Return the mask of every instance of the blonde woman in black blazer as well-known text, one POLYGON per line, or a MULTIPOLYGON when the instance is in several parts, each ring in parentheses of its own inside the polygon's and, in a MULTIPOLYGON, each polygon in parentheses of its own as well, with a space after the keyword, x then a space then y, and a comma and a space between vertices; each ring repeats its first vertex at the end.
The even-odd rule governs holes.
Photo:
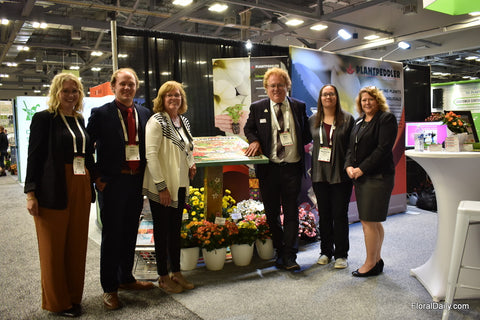
POLYGON ((82 315, 81 304, 84 282, 90 207, 94 200, 92 184, 90 177, 93 165, 93 146, 86 131, 81 113, 83 106, 83 86, 78 78, 70 74, 58 74, 53 79, 49 93, 48 110, 37 112, 33 117, 30 128, 27 168, 24 191, 27 195, 27 209, 34 218, 38 241, 41 272, 42 296, 42 308, 62 316, 73 317, 82 315))
POLYGON ((359 216, 363 229, 366 248, 366 259, 363 265, 351 273, 356 277, 363 277, 376 276, 382 272, 384 264, 380 254, 384 237, 384 230, 381 222, 386 220, 391 193, 393 189, 395 169, 392 150, 397 135, 398 125, 395 116, 390 112, 383 93, 378 88, 371 86, 361 89, 356 100, 356 107, 360 116, 356 121, 350 137, 350 145, 345 166, 348 176, 353 180, 359 216))

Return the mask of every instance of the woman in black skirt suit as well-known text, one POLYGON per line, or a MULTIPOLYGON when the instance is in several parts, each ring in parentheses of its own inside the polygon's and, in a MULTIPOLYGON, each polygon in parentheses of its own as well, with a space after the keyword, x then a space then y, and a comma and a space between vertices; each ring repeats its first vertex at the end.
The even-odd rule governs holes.
POLYGON ((394 185, 395 168, 392 150, 396 138, 398 126, 395 116, 390 112, 383 93, 378 88, 372 86, 361 89, 356 100, 356 108, 360 116, 356 121, 350 137, 350 144, 345 165, 348 176, 353 180, 359 216, 363 228, 366 250, 366 259, 363 265, 351 273, 356 277, 376 276, 383 271, 383 261, 381 257, 381 250, 384 237, 384 230, 381 222, 386 220, 390 198, 394 185))

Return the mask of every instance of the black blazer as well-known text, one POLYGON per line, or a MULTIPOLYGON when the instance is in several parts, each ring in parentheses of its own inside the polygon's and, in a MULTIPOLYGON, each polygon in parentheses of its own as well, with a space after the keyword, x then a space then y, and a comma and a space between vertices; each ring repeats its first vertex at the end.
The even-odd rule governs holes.
MULTIPOLYGON (((249 117, 245 125, 244 130, 246 137, 250 143, 255 141, 259 141, 263 154, 269 158, 271 157, 272 139, 272 128, 270 106, 270 99, 268 98, 267 98, 251 103, 249 117)), ((304 169, 304 164, 305 154, 304 145, 310 143, 312 139, 308 124, 308 118, 306 114, 306 107, 305 103, 296 99, 289 97, 287 97, 291 108, 295 125, 298 153, 301 157, 301 163, 304 169)), ((261 178, 264 165, 257 165, 257 176, 261 178)))
MULTIPOLYGON (((91 109, 91 115, 88 121, 87 130, 96 148, 97 155, 95 167, 95 178, 101 177, 103 181, 108 182, 110 177, 121 174, 122 165, 125 161, 125 141, 123 129, 119 117, 115 100, 100 107, 91 109)), ((139 120, 138 134, 139 138, 140 164, 141 173, 143 172, 146 163, 145 156, 145 126, 152 113, 149 109, 135 104, 139 120)))
POLYGON ((345 169, 350 166, 355 167, 359 167, 365 175, 382 174, 395 174, 395 168, 392 149, 395 142, 398 129, 397 121, 394 115, 389 112, 378 111, 367 126, 360 130, 361 127, 364 123, 364 116, 357 119, 351 133, 350 142, 345 165, 345 169))
MULTIPOLYGON (((60 116, 49 112, 48 109, 34 114, 30 127, 27 167, 24 190, 25 194, 34 190, 40 206, 45 208, 61 210, 67 208, 67 202, 64 153, 64 147, 62 141, 62 132, 64 125, 60 116)), ((85 163, 86 167, 89 171, 92 179, 93 162, 93 146, 87 133, 85 163)), ((83 118, 79 118, 80 125, 85 130, 84 122, 83 118)), ((95 194, 92 186, 92 202, 95 202, 95 194)))

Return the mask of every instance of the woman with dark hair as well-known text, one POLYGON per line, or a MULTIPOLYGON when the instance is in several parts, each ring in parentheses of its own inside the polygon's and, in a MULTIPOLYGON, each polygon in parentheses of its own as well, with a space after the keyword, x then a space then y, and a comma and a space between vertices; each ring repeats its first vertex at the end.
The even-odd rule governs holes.
POLYGON ((71 74, 61 73, 53 78, 49 94, 48 109, 35 114, 31 123, 26 176, 24 191, 27 195, 27 209, 34 218, 38 241, 42 289, 42 308, 66 317, 76 317, 81 315, 81 302, 83 293, 90 208, 90 202, 94 201, 92 182, 89 176, 93 166, 93 147, 85 128, 82 114, 84 93, 82 84, 78 78, 71 74))
POLYGON ((360 116, 356 121, 350 137, 350 144, 345 167, 348 175, 353 181, 359 215, 363 230, 366 249, 366 259, 363 265, 351 273, 356 277, 364 277, 375 276, 383 272, 384 263, 381 257, 381 252, 384 236, 384 230, 381 222, 386 220, 390 198, 394 185, 395 168, 392 151, 396 138, 398 127, 396 117, 390 112, 382 91, 373 86, 361 88, 356 100, 356 109, 360 116))
POLYGON ((342 110, 337 90, 335 86, 328 84, 321 88, 317 104, 317 113, 310 117, 309 122, 313 141, 311 178, 313 187, 317 200, 317 206, 319 215, 320 247, 321 253, 317 263, 323 265, 328 264, 333 256, 335 259, 335 269, 342 269, 348 266, 347 258, 349 247, 348 207, 352 189, 352 183, 344 169, 345 159, 351 130, 355 121, 352 115, 342 110))
POLYGON ((154 239, 158 273, 160 277, 158 286, 169 293, 179 293, 186 289, 193 289, 194 285, 185 279, 180 271, 180 233, 183 209, 188 195, 189 181, 196 174, 196 167, 193 158, 193 140, 188 119, 181 115, 187 111, 187 101, 185 91, 180 83, 173 81, 168 81, 161 86, 155 99, 153 109, 155 113, 148 121, 146 127, 146 149, 147 169, 145 173, 142 193, 148 197, 152 213, 154 228, 154 239), (171 275, 169 277, 168 262, 169 262, 171 275))

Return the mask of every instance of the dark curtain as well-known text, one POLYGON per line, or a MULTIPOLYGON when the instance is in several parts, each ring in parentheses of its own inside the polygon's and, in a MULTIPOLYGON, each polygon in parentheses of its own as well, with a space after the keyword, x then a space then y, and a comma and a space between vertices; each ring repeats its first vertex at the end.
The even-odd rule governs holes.
MULTIPOLYGON (((152 108, 152 100, 156 97, 158 88, 166 81, 173 80, 180 82, 185 86, 189 109, 185 115, 191 123, 193 136, 211 136, 223 134, 214 125, 213 83, 212 74, 212 58, 226 58, 247 57, 248 53, 245 48, 245 43, 240 41, 230 41, 207 38, 197 38, 172 34, 165 34, 119 28, 118 33, 118 53, 128 53, 128 58, 124 60, 119 59, 119 67, 131 67, 136 71, 141 82, 141 87, 136 95, 139 101, 144 100, 147 107, 152 108)), ((255 45, 250 56, 288 56, 289 47, 283 47, 264 45, 255 45)))

